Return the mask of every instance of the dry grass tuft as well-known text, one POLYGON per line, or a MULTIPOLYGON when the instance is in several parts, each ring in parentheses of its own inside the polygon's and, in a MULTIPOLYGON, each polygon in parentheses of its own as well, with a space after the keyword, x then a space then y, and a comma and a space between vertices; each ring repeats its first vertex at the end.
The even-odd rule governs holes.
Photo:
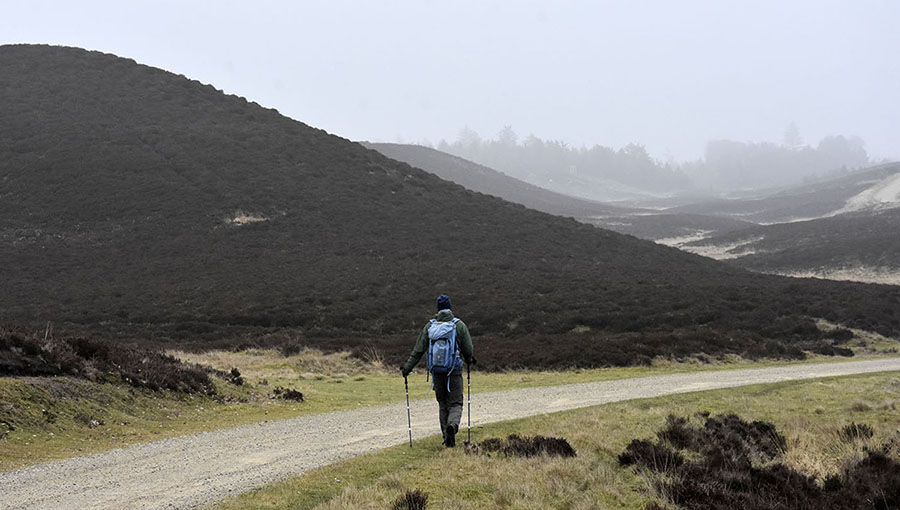
POLYGON ((170 351, 169 354, 181 360, 224 371, 228 371, 236 367, 247 380, 323 380, 327 378, 345 379, 350 374, 381 374, 386 372, 380 360, 365 361, 354 356, 349 352, 325 353, 317 349, 303 348, 298 352, 286 356, 276 349, 250 349, 236 352, 226 351, 211 351, 200 353, 170 351))
POLYGON ((872 410, 872 408, 869 404, 863 401, 859 400, 854 402, 849 406, 849 410, 853 412, 868 412, 872 410))
POLYGON ((400 490, 403 486, 403 481, 397 473, 392 472, 380 477, 377 482, 378 488, 386 490, 400 490))

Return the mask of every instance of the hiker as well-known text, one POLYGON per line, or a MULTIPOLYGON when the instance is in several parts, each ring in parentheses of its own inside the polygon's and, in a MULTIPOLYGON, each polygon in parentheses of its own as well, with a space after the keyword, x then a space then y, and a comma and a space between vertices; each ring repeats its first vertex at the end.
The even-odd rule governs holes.
POLYGON ((476 363, 473 353, 473 345, 469 331, 465 323, 454 316, 451 310, 451 301, 447 295, 441 294, 437 299, 437 313, 422 330, 408 360, 400 368, 405 379, 423 356, 427 353, 427 367, 433 378, 433 387, 439 406, 439 419, 445 447, 455 447, 463 406, 463 379, 462 375, 463 359, 470 366, 476 363))

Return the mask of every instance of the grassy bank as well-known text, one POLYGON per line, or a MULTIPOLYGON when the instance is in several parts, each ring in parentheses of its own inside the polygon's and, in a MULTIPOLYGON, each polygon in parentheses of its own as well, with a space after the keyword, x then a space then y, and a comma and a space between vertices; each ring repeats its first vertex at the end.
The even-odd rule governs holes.
MULTIPOLYGON (((0 378, 0 458, 0 470, 22 467, 43 461, 71 457, 169 437, 291 417, 402 401, 404 397, 402 380, 399 374, 385 368, 379 359, 360 360, 345 353, 325 354, 315 351, 306 351, 287 357, 271 350, 252 350, 234 353, 218 351, 200 354, 171 353, 184 360, 224 371, 237 367, 246 383, 238 387, 215 378, 218 396, 159 391, 78 380, 66 377, 42 378, 0 378), (273 398, 276 388, 296 389, 303 393, 306 400, 299 402, 273 398)), ((656 361, 652 366, 554 372, 529 371, 474 374, 473 393, 667 374, 690 371, 761 367, 787 364, 779 361, 749 362, 735 357, 709 363, 656 361)), ((410 376, 410 398, 433 398, 423 372, 410 376)), ((812 360, 824 362, 842 361, 847 359, 819 357, 812 360)))
POLYGON ((617 457, 633 439, 652 439, 665 424, 667 415, 693 416, 701 412, 738 414, 746 419, 771 421, 788 441, 783 463, 817 478, 820 483, 828 475, 838 473, 848 460, 861 458, 864 445, 876 445, 891 439, 900 440, 896 416, 900 403, 900 373, 879 374, 762 385, 625 402, 477 427, 474 432, 475 440, 517 434, 565 437, 579 453, 576 458, 564 459, 540 457, 528 459, 466 455, 462 448, 444 450, 436 437, 418 441, 413 449, 404 445, 346 461, 253 491, 217 505, 217 509, 342 509, 391 508, 392 502, 407 491, 417 488, 429 494, 429 508, 487 509, 506 508, 536 509, 555 508, 642 508, 659 497, 648 486, 648 479, 630 468, 619 466, 617 457), (839 430, 851 422, 871 424, 875 432, 870 440, 849 442, 840 439, 839 430))

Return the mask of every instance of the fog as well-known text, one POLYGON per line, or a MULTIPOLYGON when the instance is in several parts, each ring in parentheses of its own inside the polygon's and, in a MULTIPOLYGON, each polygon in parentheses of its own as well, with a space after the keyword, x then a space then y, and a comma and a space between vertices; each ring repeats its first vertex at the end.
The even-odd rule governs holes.
POLYGON ((801 143, 815 148, 824 137, 843 135, 855 145, 862 140, 872 160, 900 157, 900 60, 899 3, 888 0, 847 1, 647 2, 427 2, 420 0, 384 2, 329 1, 287 2, 5 2, 0 20, 0 41, 61 44, 105 51, 198 79, 344 137, 356 140, 455 143, 462 127, 493 139, 508 125, 523 139, 529 135, 578 147, 641 145, 659 163, 694 161, 704 156, 712 139, 758 144, 781 143, 792 122, 801 143))

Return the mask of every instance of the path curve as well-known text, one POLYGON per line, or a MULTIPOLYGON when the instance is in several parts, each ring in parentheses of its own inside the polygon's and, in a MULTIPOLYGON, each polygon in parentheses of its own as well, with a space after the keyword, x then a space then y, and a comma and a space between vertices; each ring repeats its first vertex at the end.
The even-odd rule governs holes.
MULTIPOLYGON (((16 509, 61 508, 191 508, 353 456, 371 452, 407 441, 406 404, 402 403, 295 418, 173 438, 86 456, 0 473, 0 507, 16 509)), ((774 368, 710 371, 475 394, 472 404, 473 425, 477 425, 624 400, 774 382, 887 371, 900 371, 900 358, 868 361, 797 365, 774 368)), ((421 400, 412 402, 413 438, 421 438, 438 433, 435 401, 421 400)))

